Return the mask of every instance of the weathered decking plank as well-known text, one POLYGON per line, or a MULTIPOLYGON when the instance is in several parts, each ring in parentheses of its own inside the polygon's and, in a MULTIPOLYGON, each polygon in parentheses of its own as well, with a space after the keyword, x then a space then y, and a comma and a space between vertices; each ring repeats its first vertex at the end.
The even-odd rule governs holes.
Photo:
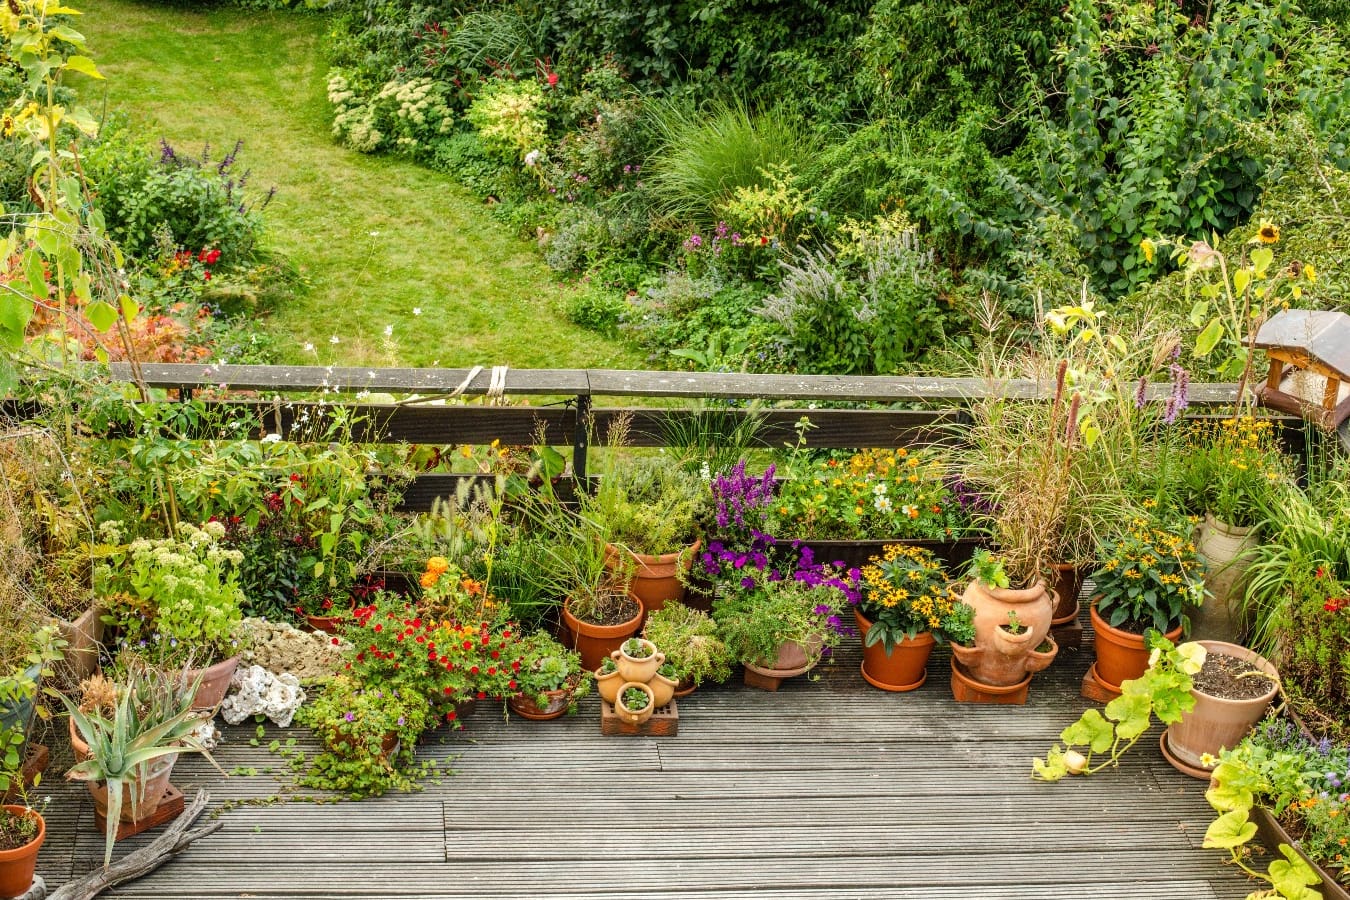
MULTIPOLYGON (((1173 772, 1147 738, 1116 771, 1052 786, 1030 781, 1029 764, 1086 705, 1076 688, 1092 654, 1068 654, 1033 684, 1032 701, 1024 708, 959 706, 950 701, 943 655, 932 661, 929 684, 909 695, 870 690, 857 675, 857 650, 849 646, 818 681, 795 680, 776 693, 753 691, 735 682, 697 692, 681 704, 681 735, 670 739, 601 737, 594 697, 586 699, 580 716, 551 723, 525 723, 482 706, 461 732, 440 731, 418 751, 423 758, 447 759, 454 772, 417 793, 354 803, 274 803, 289 783, 284 761, 266 749, 268 739, 291 735, 269 726, 260 747, 249 746, 253 726, 229 729, 216 757, 226 769, 255 768, 260 775, 222 780, 201 759, 181 759, 174 782, 209 785, 217 802, 244 802, 224 813, 226 826, 156 874, 113 892, 112 896, 180 900, 239 898, 427 898, 615 900, 622 896, 732 900, 875 898, 1038 900, 1049 897, 1118 898, 1122 900, 1239 900, 1252 889, 1218 854, 1198 846, 1211 816, 1201 783, 1173 772), (636 813, 640 823, 629 831, 614 824, 636 813)), ((43 855, 43 874, 52 886, 97 864, 102 850, 79 789, 52 779, 58 813, 43 855)), ((311 750, 313 742, 299 731, 298 747, 311 750)))

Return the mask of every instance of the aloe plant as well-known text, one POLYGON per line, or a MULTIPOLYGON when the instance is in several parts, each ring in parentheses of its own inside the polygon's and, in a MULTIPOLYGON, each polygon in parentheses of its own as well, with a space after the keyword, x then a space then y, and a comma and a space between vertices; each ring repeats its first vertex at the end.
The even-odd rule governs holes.
POLYGON ((72 767, 67 777, 86 782, 106 782, 108 800, 106 818, 105 867, 109 864, 127 791, 133 782, 141 789, 134 801, 139 804, 144 798, 144 778, 150 763, 165 756, 186 752, 201 752, 221 773, 225 774, 193 733, 206 718, 207 712, 194 710, 192 704, 200 678, 188 686, 185 679, 172 677, 145 667, 136 667, 129 670, 126 682, 117 688, 117 702, 109 718, 98 712, 83 712, 69 698, 61 697, 81 738, 88 744, 91 758, 72 767))

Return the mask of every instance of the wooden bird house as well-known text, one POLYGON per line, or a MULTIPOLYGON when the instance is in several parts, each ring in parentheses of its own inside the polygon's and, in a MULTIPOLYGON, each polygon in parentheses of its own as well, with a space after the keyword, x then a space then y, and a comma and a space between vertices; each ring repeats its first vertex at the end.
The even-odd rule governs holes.
POLYGON ((1266 382, 1255 392, 1264 405, 1289 413, 1302 416, 1327 429, 1335 429, 1350 416, 1350 315, 1332 311, 1286 310, 1275 315, 1258 329, 1254 346, 1267 351, 1269 366, 1266 382))

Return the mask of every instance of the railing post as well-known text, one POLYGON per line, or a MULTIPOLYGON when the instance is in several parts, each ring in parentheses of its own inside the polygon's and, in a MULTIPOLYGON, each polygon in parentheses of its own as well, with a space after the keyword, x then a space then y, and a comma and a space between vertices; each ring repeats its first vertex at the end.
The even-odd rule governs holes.
POLYGON ((585 394, 576 396, 576 419, 574 429, 572 463, 574 481, 580 490, 589 492, 589 484, 587 478, 587 450, 589 437, 588 428, 592 404, 590 395, 585 394))

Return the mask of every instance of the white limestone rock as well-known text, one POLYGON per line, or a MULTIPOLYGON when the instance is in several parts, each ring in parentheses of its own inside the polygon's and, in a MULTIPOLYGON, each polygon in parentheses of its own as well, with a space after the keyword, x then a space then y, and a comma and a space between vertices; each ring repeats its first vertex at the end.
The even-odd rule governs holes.
POLYGON ((236 725, 257 714, 262 714, 281 727, 289 727, 296 712, 307 698, 298 678, 290 673, 274 674, 258 664, 237 669, 231 683, 231 691, 222 704, 219 712, 228 724, 236 725))

